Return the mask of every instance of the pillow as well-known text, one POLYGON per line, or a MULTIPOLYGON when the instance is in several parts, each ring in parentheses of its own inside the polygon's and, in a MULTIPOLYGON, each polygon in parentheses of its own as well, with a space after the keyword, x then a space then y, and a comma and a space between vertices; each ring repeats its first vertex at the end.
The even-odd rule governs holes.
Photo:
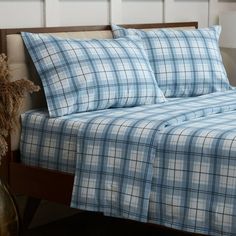
POLYGON ((145 49, 147 52, 150 63, 154 71, 155 77, 160 88, 166 97, 196 96, 210 93, 218 91, 223 91, 231 89, 223 63, 218 44, 219 37, 221 30, 220 26, 213 26, 208 28, 183 30, 165 29, 156 29, 148 31, 133 29, 126 29, 116 25, 112 25, 112 29, 114 38, 123 37, 129 35, 139 35, 142 37, 145 49))
POLYGON ((109 108, 134 106, 164 102, 165 98, 158 86, 146 54, 143 48, 142 41, 139 37, 135 36, 127 38, 117 39, 105 39, 101 40, 91 39, 85 40, 61 38, 47 34, 38 34, 22 32, 23 40, 41 79, 43 86, 47 102, 50 117, 56 117, 78 112, 91 111, 109 108))

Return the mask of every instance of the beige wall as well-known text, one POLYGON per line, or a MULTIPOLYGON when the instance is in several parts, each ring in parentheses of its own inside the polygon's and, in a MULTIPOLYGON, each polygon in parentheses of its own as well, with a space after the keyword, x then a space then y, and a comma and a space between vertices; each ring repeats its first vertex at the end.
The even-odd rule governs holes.
POLYGON ((230 82, 233 86, 236 86, 236 49, 222 48, 221 50, 222 56, 224 63, 230 82))

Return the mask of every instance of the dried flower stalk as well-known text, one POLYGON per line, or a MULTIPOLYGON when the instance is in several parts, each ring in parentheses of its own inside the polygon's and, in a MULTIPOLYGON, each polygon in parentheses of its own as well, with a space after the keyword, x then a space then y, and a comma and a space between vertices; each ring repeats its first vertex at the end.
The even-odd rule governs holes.
POLYGON ((6 54, 0 54, 0 160, 6 154, 7 150, 7 143, 5 139, 9 133, 14 127, 16 125, 17 119, 19 115, 19 110, 23 102, 23 98, 24 98, 27 92, 31 93, 39 90, 39 86, 34 85, 34 83, 26 79, 22 79, 14 81, 9 81, 10 73, 6 54))

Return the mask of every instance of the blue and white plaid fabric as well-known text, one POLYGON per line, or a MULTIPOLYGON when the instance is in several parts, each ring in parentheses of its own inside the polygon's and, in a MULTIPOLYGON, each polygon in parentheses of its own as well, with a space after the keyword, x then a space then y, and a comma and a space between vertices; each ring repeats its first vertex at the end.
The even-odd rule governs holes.
POLYGON ((147 104, 151 104, 165 101, 164 96, 157 84, 145 52, 140 38, 136 36, 116 40, 112 39, 97 40, 95 39, 88 40, 70 39, 61 38, 46 34, 36 34, 23 32, 22 37, 32 59, 41 78, 47 102, 49 113, 51 117, 55 117, 78 112, 104 109, 112 107, 127 107, 147 104))
POLYGON ((113 34, 115 38, 123 37, 129 35, 138 35, 142 37, 146 51, 147 51, 150 63, 154 71, 155 76, 159 86, 166 97, 196 96, 210 93, 218 91, 223 91, 228 90, 231 88, 229 84, 226 72, 222 60, 218 44, 218 41, 221 30, 220 26, 215 26, 207 28, 188 30, 160 29, 145 31, 134 29, 126 29, 116 25, 112 25, 113 34))
POLYGON ((210 235, 236 235, 236 228, 235 224, 236 212, 236 122, 235 118, 236 114, 235 107, 232 102, 232 106, 228 104, 225 108, 227 110, 232 108, 235 110, 199 118, 195 120, 186 122, 178 126, 171 126, 164 130, 159 132, 159 136, 157 141, 158 145, 153 167, 152 189, 150 196, 148 222, 155 223, 182 230, 210 235))
POLYGON ((191 232, 213 235, 236 235, 236 229, 235 223, 236 213, 236 89, 225 92, 219 92, 197 97, 171 99, 166 103, 128 108, 121 108, 90 112, 80 113, 58 118, 49 118, 47 112, 28 112, 23 115, 23 124, 21 145, 22 161, 28 164, 74 172, 75 178, 71 206, 76 208, 103 212, 107 215, 155 223, 191 232))

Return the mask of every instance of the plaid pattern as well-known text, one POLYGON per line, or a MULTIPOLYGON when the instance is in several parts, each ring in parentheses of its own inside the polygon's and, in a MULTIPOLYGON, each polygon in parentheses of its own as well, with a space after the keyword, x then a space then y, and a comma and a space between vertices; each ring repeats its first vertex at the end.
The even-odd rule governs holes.
MULTIPOLYGON (((148 221, 154 223, 176 228, 182 230, 210 235, 236 235, 236 229, 235 225, 236 209, 236 130, 235 111, 229 111, 229 112, 212 115, 210 117, 204 117, 194 121, 189 121, 178 126, 173 126, 169 127, 165 130, 159 132, 157 154, 154 163, 154 169, 150 199, 148 221)), ((231 108, 235 109, 235 104, 231 108)))
POLYGON ((37 160, 40 150, 45 149, 45 153, 52 152, 51 148, 55 150, 55 157, 50 156, 46 162, 54 162, 55 169, 61 169, 62 152, 57 150, 57 146, 64 148, 60 144, 67 143, 71 132, 75 135, 73 141, 74 157, 68 158, 68 164, 73 159, 75 179, 71 206, 76 208, 103 212, 107 215, 160 224, 187 231, 215 235, 235 235, 236 231, 234 222, 236 215, 236 122, 235 118, 236 110, 236 90, 220 92, 197 97, 171 99, 166 104, 158 104, 128 108, 121 108, 75 114, 66 117, 54 118, 48 118, 46 112, 29 112, 23 115, 23 125, 21 147, 23 161, 27 163, 35 158, 37 165, 45 166, 45 160, 37 160), (38 138, 36 142, 32 137, 38 134, 38 138), (58 132, 54 128, 58 122, 58 132), (44 138, 52 139, 46 142, 44 138), (44 116, 41 122, 40 116, 44 116), (47 136, 41 136, 47 132, 47 136))
POLYGON ((22 161, 27 165, 45 168, 55 170, 71 173, 75 173, 76 157, 76 153, 77 131, 84 120, 80 117, 82 113, 72 114, 68 116, 64 116, 55 118, 50 118, 47 110, 33 110, 25 113, 21 115, 22 121, 22 127, 20 147, 22 161))
POLYGON ((222 60, 218 44, 219 35, 221 30, 220 26, 215 26, 208 28, 189 30, 157 29, 158 30, 145 31, 133 29, 127 29, 114 25, 112 25, 113 34, 115 38, 123 37, 129 35, 139 35, 141 36, 157 81, 159 86, 166 97, 196 96, 210 93, 218 91, 223 91, 228 90, 231 88, 229 84, 226 72, 222 60))
POLYGON ((22 32, 22 37, 40 76, 44 88, 50 116, 55 117, 78 112, 104 109, 112 107, 126 107, 164 102, 165 98, 157 85, 154 75, 142 45, 141 39, 137 36, 115 40, 111 39, 98 40, 94 39, 90 40, 66 39, 53 36, 46 34, 35 34, 22 32))

